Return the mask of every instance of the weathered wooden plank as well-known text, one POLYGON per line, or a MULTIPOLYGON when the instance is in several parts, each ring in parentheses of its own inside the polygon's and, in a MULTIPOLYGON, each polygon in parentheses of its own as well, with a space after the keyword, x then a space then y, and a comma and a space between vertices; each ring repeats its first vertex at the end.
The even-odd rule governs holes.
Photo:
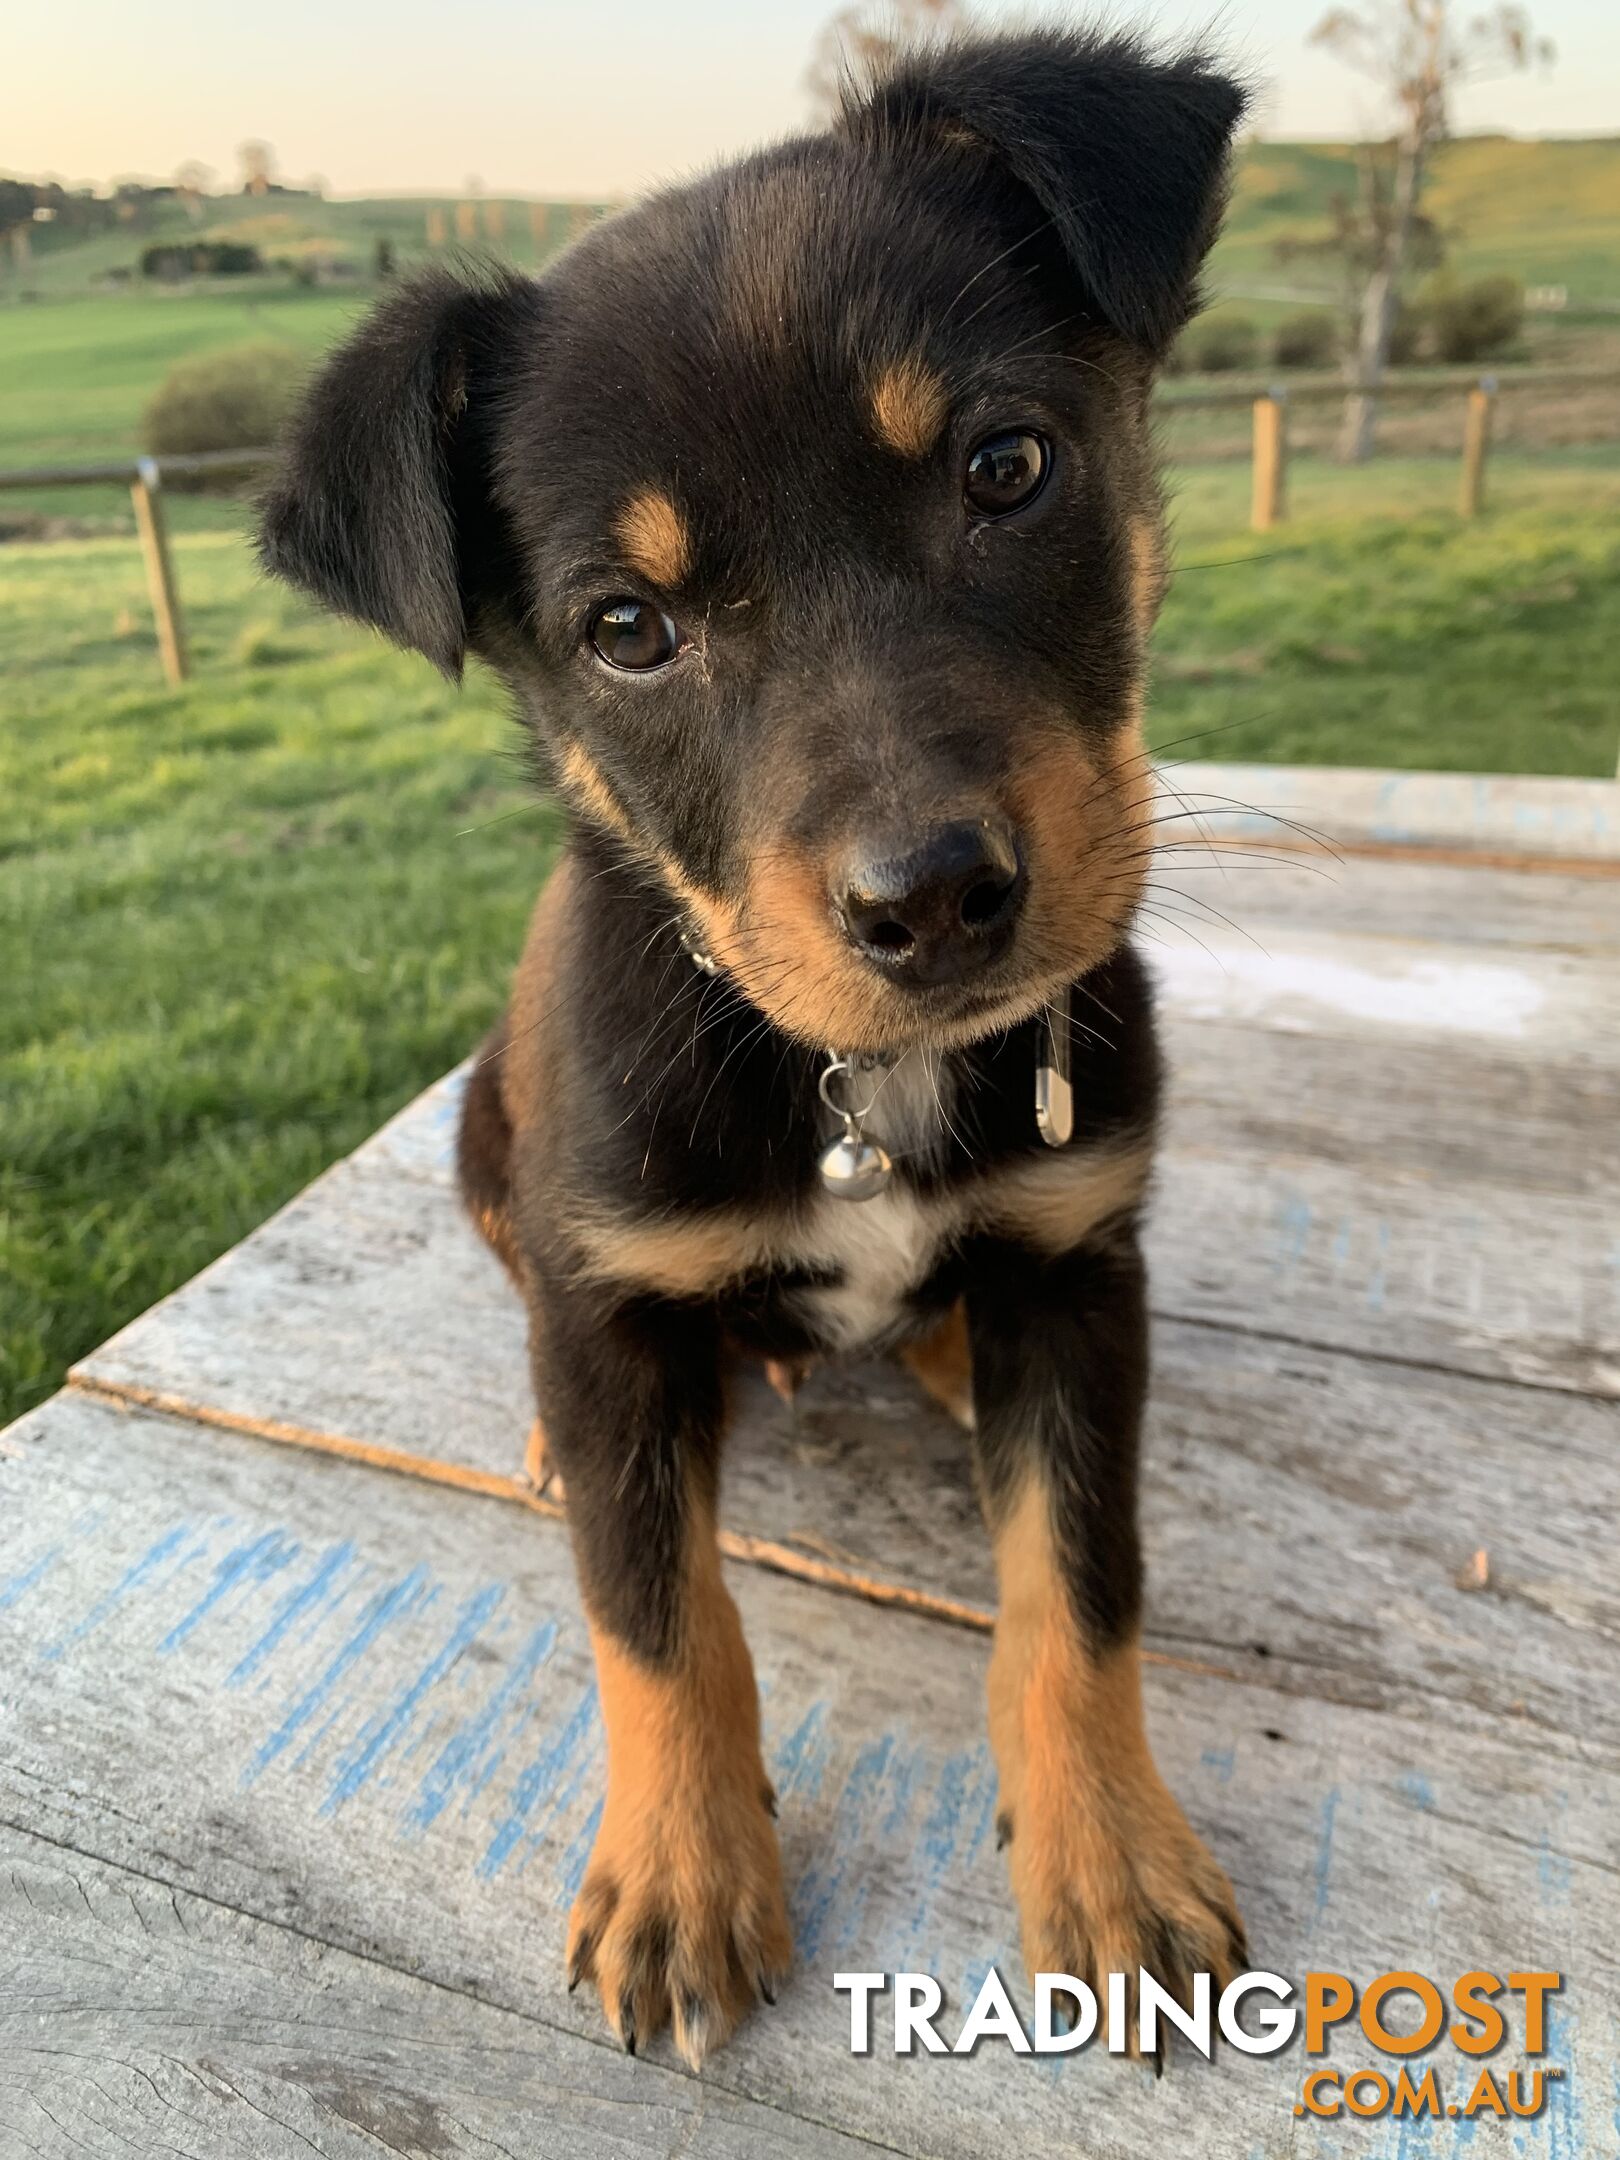
MULTIPOLYGON (((1159 1326, 1148 1449, 1176 1469, 1146 1480, 1148 1536, 1156 1562, 1150 1638, 1157 1648, 1230 1664, 1256 1638, 1273 1647, 1278 1685, 1324 1688, 1354 1700, 1450 1700, 1459 1683, 1451 1642, 1432 1633, 1436 1597, 1457 1629, 1492 1640, 1485 1699, 1500 1710, 1552 1687, 1568 1725, 1616 1607, 1580 1515, 1612 1477, 1614 1408, 1547 1400, 1539 1391, 1453 1384, 1447 1369, 1513 1374, 1612 1394, 1615 1387, 1614 1279, 1601 1203, 1565 1195, 1552 1208, 1532 1194, 1256 1156, 1196 1157, 1176 1149, 1162 1174, 1151 1240, 1159 1326), (1293 1530, 1260 1580, 1228 1595, 1231 1522, 1287 1493, 1293 1530), (1528 1584, 1544 1618, 1532 1623, 1519 1591, 1471 1606, 1449 1579, 1479 1545, 1496 1548, 1499 1584, 1528 1584), (1552 1435, 1580 1484, 1539 1489, 1552 1435), (1257 1334, 1228 1341, 1173 1316, 1231 1321, 1257 1334), (1386 1353, 1376 1361, 1318 1354, 1309 1341, 1386 1353)), ((531 1409, 521 1307, 444 1189, 364 1156, 326 1181, 261 1254, 259 1239, 85 1363, 100 1384, 188 1401, 220 1416, 424 1462, 444 1453, 448 1434, 517 1490, 531 1409), (425 1224, 443 1264, 350 1266, 352 1250, 412 1252, 425 1224)), ((819 1378, 790 1416, 761 1383, 747 1391, 727 1459, 726 1525, 764 1558, 857 1577, 898 1596, 987 1611, 992 1584, 962 1437, 924 1406, 898 1368, 819 1378)))
POLYGON ((1620 860, 1620 786, 1612 781, 1330 767, 1320 768, 1187 762, 1170 766, 1166 777, 1180 796, 1195 804, 1218 799, 1232 807, 1221 821, 1222 830, 1261 841, 1279 837, 1279 816, 1348 844, 1563 859, 1597 864, 1620 860))
POLYGON ((1377 1048, 1392 1043, 1421 1042, 1447 1047, 1456 1054, 1506 1055, 1529 1068, 1548 1065, 1613 1073, 1620 1062, 1620 971, 1610 954, 1545 949, 1483 952, 1475 945, 1416 937, 1409 940, 1301 930, 1257 944, 1218 925, 1198 928, 1199 946, 1166 938, 1146 951, 1170 1015, 1183 1020, 1229 1022, 1377 1048))
POLYGON ((1620 1287, 1613 1188, 1604 1196, 1530 1190, 1490 1177, 1383 1170, 1301 1156, 1171 1148, 1160 1162, 1149 1241, 1154 1309, 1162 1313, 1523 1383, 1620 1399, 1620 1287))
POLYGON ((147 1874, 111 1866, 8 1827, 0 1844, 0 2151, 37 2160, 185 2153, 195 2160, 286 2160, 315 2151, 325 2160, 373 2160, 379 2150, 465 2160, 520 2153, 524 2160, 642 2160, 695 2152, 736 2160, 777 2152, 807 2160, 853 2160, 883 2149, 621 2053, 614 2044, 559 2031, 541 2015, 483 2005, 454 1986, 430 1982, 260 1920, 147 1874))
MULTIPOLYGON (((1156 1310, 1294 1339, 1610 1396, 1620 1392, 1620 1269, 1615 1268, 1612 1196, 1620 1168, 1614 1077, 1593 1067, 1572 1072, 1404 1043, 1386 1051, 1211 1022, 1170 1026, 1171 1106, 1149 1237, 1156 1310)), ((456 1093, 454 1076, 230 1255, 86 1359, 78 1370, 95 1383, 404 1454, 456 1476, 509 1480, 522 1470, 514 1442, 530 1415, 518 1308, 452 1203, 445 1156, 456 1093)))
MULTIPOLYGON (((562 1530, 514 1509, 292 1450, 233 1444, 68 1398, 26 1421, 0 1525, 0 1625, 8 1711, 0 1813, 40 1836, 583 2037, 599 2032, 594 2006, 561 1990, 561 1931, 592 1831, 601 1739, 562 1530)), ((1337 2153, 1340 2132, 1293 2118, 1302 2058, 1180 2063, 1161 2086, 1090 2051, 1057 2069, 983 2045, 972 2058, 851 2059, 835 1969, 932 1970, 957 2011, 990 1960, 1014 1977, 1007 1895, 993 1841, 994 1780, 981 1735, 985 1645, 974 1635, 743 1570, 733 1579, 758 1660, 801 1958, 793 1984, 705 2072, 704 2089, 770 2103, 911 2153, 1072 2154, 1095 2155, 1337 2153)), ((1284 1972, 1550 1968, 1564 1973, 1549 2059, 1567 2071, 1542 2117, 1516 2127, 1516 2151, 1540 2160, 1584 2150, 1611 2107, 1617 1989, 1611 1760, 1488 1715, 1449 1722, 1320 1702, 1194 1672, 1152 1673, 1149 1708, 1165 1772, 1236 1878, 1260 1961, 1284 1972)), ((1275 1550, 1252 1523, 1233 1523, 1226 1562, 1233 1578, 1270 1571, 1275 1550)), ((1410 2125, 1358 2126, 1357 2150, 1394 2160, 1410 2125)), ((1496 1644, 1461 1641, 1458 1657, 1483 1665, 1496 1644)), ((320 2014, 347 2026, 343 1991, 320 2014)))
POLYGON ((1362 936, 1433 937, 1453 944, 1614 952, 1620 945, 1620 880, 1567 875, 1556 869, 1528 873, 1449 862, 1288 853, 1222 849, 1220 820, 1200 813, 1163 829, 1164 846, 1154 866, 1148 899, 1165 898, 1191 913, 1146 918, 1169 937, 1198 929, 1201 910, 1218 926, 1222 914, 1269 945, 1278 931, 1347 932, 1362 936))
POLYGON ((522 1472, 521 1437, 534 1413, 521 1355, 522 1319, 497 1267, 453 1202, 445 1149, 459 1091, 439 1087, 424 1098, 421 1116, 397 1119, 355 1156, 335 1166, 241 1244, 93 1353, 77 1370, 91 1380, 207 1407, 224 1423, 244 1419, 274 1423, 288 1437, 347 1447, 383 1464, 404 1457, 448 1481, 510 1488, 522 1472))
MULTIPOLYGON (((1619 1420, 1611 1406, 1171 1324, 1160 1324, 1142 1491, 1149 1588, 1147 1642, 1158 1654, 1214 1664, 1278 1691, 1393 1707, 1446 1724, 1484 1711, 1620 1755, 1620 1593, 1607 1541, 1592 1534, 1592 1518, 1620 1510, 1619 1420), (1472 1556, 1488 1554, 1489 1588, 1471 1586, 1472 1556)), ((766 1531, 776 1545, 831 1559, 853 1578, 987 1615, 995 1589, 961 1435, 916 1398, 898 1370, 869 1368, 815 1378, 790 1413, 757 1387, 727 1456, 727 1520, 766 1531)))
POLYGON ((1171 1148, 1244 1155, 1258 1176, 1272 1159, 1309 1157, 1362 1174, 1371 1188, 1385 1171, 1457 1186, 1482 1178, 1549 1196, 1567 1194, 1602 1198, 1620 1186, 1620 1121, 1615 1074, 1596 1068, 1524 1064, 1508 1050, 1404 1040, 1357 1043, 1169 1014, 1163 1030, 1168 1069, 1166 1136, 1171 1148))

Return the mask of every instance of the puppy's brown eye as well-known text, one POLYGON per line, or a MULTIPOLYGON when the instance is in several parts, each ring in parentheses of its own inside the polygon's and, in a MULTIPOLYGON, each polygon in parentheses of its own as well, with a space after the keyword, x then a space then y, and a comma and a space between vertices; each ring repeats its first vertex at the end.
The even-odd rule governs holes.
POLYGON ((646 671, 665 666, 679 651, 679 637, 669 617, 649 603, 627 598, 612 600, 600 606, 590 621, 588 637, 596 653, 606 664, 624 671, 646 671))
POLYGON ((967 465, 963 491, 970 510, 982 518, 998 518, 1026 506, 1040 491, 1050 466, 1050 451, 1044 439, 1028 431, 1011 430, 987 438, 973 450, 967 465))

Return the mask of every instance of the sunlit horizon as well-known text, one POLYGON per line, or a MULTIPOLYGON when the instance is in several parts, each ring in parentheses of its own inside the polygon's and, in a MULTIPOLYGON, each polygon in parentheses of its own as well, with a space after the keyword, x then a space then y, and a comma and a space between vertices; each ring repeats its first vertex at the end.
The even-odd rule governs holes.
MULTIPOLYGON (((677 22, 650 0, 621 0, 610 21, 575 1, 467 0, 452 24, 417 0, 383 8, 379 0, 291 0, 273 16, 204 12, 196 0, 84 0, 82 5, 24 16, 8 33, 4 171, 102 188, 124 179, 167 180, 187 161, 208 167, 215 190, 235 187, 240 144, 257 138, 274 147, 278 176, 294 186, 316 179, 335 196, 622 198, 813 123, 803 80, 814 37, 832 10, 827 0, 779 0, 768 12, 744 0, 698 0, 677 22)), ((1200 33, 1256 83, 1258 130, 1270 139, 1336 141, 1387 133, 1387 112, 1374 87, 1307 39, 1324 0, 1232 0, 1218 8, 1177 5, 1119 14, 1172 42, 1200 33)), ((1457 132, 1588 137, 1620 133, 1620 12, 1593 0, 1558 0, 1531 10, 1536 31, 1555 40, 1553 67, 1465 85, 1457 98, 1457 132)), ((1054 11, 988 0, 975 11, 987 28, 1054 17, 1054 11)))

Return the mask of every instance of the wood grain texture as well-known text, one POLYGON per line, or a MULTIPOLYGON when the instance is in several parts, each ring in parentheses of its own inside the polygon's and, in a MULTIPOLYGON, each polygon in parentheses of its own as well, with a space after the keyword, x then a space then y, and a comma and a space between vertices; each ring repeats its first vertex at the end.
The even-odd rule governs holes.
POLYGON ((1221 764, 1188 761, 1170 767, 1167 777, 1179 795, 1194 804, 1217 801, 1229 805, 1219 829, 1263 841, 1279 836, 1278 814, 1351 846, 1364 845, 1605 864, 1620 860, 1620 785, 1612 781, 1370 769, 1221 764))
MULTIPOLYGON (((601 1737, 563 1532, 518 1511, 294 1450, 233 1442, 64 1397, 17 1428, 24 1456, 0 1466, 0 1658, 8 1695, 0 1816, 40 1838, 367 1961, 589 2042, 600 2032, 593 2007, 561 1990, 561 1931, 593 1827, 601 1737)), ((1338 2154, 1344 2131, 1291 2116, 1303 2059, 1177 2061, 1162 2085, 1090 2051, 1058 2068, 983 2046, 973 2058, 851 2058, 835 1969, 932 1970, 948 1990, 947 2033, 990 1961, 1022 1996, 993 1829, 995 1792, 981 1725, 986 1645, 968 1632, 857 1605, 745 1568, 732 1576, 759 1667, 801 1965, 775 2011, 755 2016, 705 2075, 704 2095, 758 2102, 912 2154, 1094 2154, 1338 2154)), ((1564 1973, 1548 2058, 1567 2070, 1543 2117, 1516 2127, 1515 2153, 1548 2160, 1596 2149, 1611 2110, 1616 2004, 1613 1751, 1602 1741, 1477 1710, 1437 1720, 1423 1707, 1364 1707, 1203 1674, 1157 1670, 1148 1679, 1150 1722, 1166 1775, 1237 1882, 1259 1962, 1285 1972, 1548 1967, 1564 1973)), ((369 2108, 379 2086, 428 2099, 455 2120, 480 2076, 455 2009, 443 2057, 425 2057, 378 2016, 346 1964, 315 2014, 334 2030, 325 2054, 278 2027, 286 1970, 259 1938, 236 1954, 238 1990, 191 2012, 183 1995, 166 2028, 170 2058, 238 2050, 254 2097, 305 2105, 273 2065, 349 2060, 369 2108)), ((1257 1589, 1276 1565, 1274 1543, 1240 1506, 1228 1516, 1228 1575, 1257 1589)), ((664 2047, 619 2068, 652 2112, 626 2117, 643 2134, 663 2100, 664 2047)), ((558 2057, 551 2106, 560 2125, 580 2106, 572 2065, 558 2057)), ((1396 2160, 1405 2131, 1358 2125, 1356 2151, 1396 2160)), ((56 2068, 86 2113, 102 2106, 70 2057, 56 2068)), ((1454 1654, 1473 1671, 1497 1649, 1462 1632, 1454 1654)), ((197 2154, 245 2148, 173 2141, 197 2154)), ((146 2003, 166 2001, 157 1964, 146 2003)))
POLYGON ((1154 879, 1169 896, 1194 907, 1204 901, 1270 945, 1275 934, 1304 929, 1410 940, 1418 935, 1466 945, 1583 951, 1620 949, 1620 896, 1610 882, 1570 875, 1553 865, 1532 876, 1461 864, 1334 855, 1328 850, 1270 858, 1263 849, 1223 854, 1218 819, 1198 813, 1160 830, 1169 845, 1154 866, 1154 879))
POLYGON ((733 2160, 780 2152, 793 2160, 853 2160, 878 2148, 565 2032, 521 2011, 491 2008, 463 1992, 260 1920, 147 1873, 109 1866, 9 1827, 0 1831, 0 1941, 8 1946, 0 2011, 0 2151, 17 2160, 121 2159, 160 2153, 265 2160, 317 2153, 325 2160, 374 2160, 379 2151, 430 2156, 430 2160, 667 2160, 695 2152, 733 2160))
POLYGON ((1305 929, 1268 935, 1262 944, 1212 925, 1199 925, 1197 946, 1167 938, 1146 953, 1169 1010, 1176 1019, 1229 1022, 1364 1047, 1369 1055, 1394 1044, 1427 1043, 1459 1055, 1507 1055, 1527 1068, 1548 1066, 1613 1072, 1620 1063, 1620 973, 1610 953, 1551 949, 1482 951, 1476 943, 1415 937, 1407 939, 1305 929))

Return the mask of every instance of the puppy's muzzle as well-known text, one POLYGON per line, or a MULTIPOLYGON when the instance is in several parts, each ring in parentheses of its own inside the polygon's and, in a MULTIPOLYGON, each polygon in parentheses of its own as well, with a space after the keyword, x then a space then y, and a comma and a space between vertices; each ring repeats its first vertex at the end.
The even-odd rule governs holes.
POLYGON ((924 832, 875 836, 859 845, 833 883, 833 902, 847 938, 865 960, 898 986, 921 988, 960 984, 982 972, 1009 949, 1024 902, 1027 877, 1016 834, 1004 819, 988 817, 940 825, 924 832))

